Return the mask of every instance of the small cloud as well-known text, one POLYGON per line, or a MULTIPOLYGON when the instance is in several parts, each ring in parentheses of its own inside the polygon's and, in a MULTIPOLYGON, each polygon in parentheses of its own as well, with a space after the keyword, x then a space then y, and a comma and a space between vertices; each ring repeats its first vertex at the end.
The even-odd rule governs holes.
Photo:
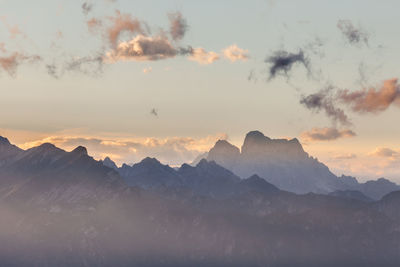
POLYGON ((117 9, 115 17, 109 17, 109 21, 110 19, 112 21, 112 25, 108 28, 107 32, 108 36, 108 40, 112 46, 112 47, 116 47, 122 33, 127 32, 133 34, 138 33, 144 35, 146 31, 145 30, 145 26, 138 19, 134 18, 132 18, 130 14, 122 14, 117 9))
POLYGON ((92 4, 88 2, 84 2, 81 7, 82 9, 83 14, 86 15, 87 15, 91 12, 93 8, 93 4, 92 4))
POLYGON ((342 138, 347 138, 356 136, 356 133, 352 131, 347 129, 343 130, 339 130, 335 128, 332 128, 326 127, 324 128, 313 128, 312 130, 304 132, 301 134, 301 138, 306 141, 329 141, 336 140, 342 138))
POLYGON ((344 125, 349 125, 351 124, 348 118, 343 109, 337 107, 334 96, 332 94, 335 88, 331 87, 326 87, 328 88, 321 89, 319 92, 305 96, 302 96, 300 103, 310 110, 318 113, 324 111, 325 113, 334 123, 339 122, 344 125))
POLYGON ((33 63, 37 62, 41 60, 41 57, 36 55, 29 56, 18 52, 15 52, 9 56, 0 57, 0 70, 2 69, 7 72, 10 76, 15 76, 18 66, 23 63, 33 63))
POLYGON ((203 48, 193 48, 191 53, 189 56, 189 60, 195 61, 199 63, 200 64, 204 64, 204 65, 213 63, 214 62, 220 59, 220 56, 216 53, 212 51, 209 52, 207 51, 203 48))
POLYGON ((248 50, 242 49, 240 48, 235 44, 232 45, 224 49, 223 52, 224 57, 232 62, 239 61, 237 60, 242 60, 244 61, 248 59, 249 58, 248 54, 248 50))
POLYGON ((357 155, 352 153, 348 153, 346 154, 341 154, 335 155, 331 158, 334 160, 348 160, 357 158, 357 155))
POLYGON ((102 26, 102 21, 100 19, 94 18, 92 18, 86 21, 89 32, 94 33, 96 33, 98 29, 102 26))
POLYGON ((369 36, 369 34, 361 27, 356 28, 350 20, 339 20, 337 24, 338 29, 339 29, 348 42, 353 45, 359 45, 363 43, 368 46, 369 36))
POLYGON ((278 75, 282 75, 289 78, 289 74, 291 70, 294 65, 303 65, 307 70, 310 74, 310 65, 309 60, 301 49, 298 53, 290 53, 284 50, 280 50, 275 52, 265 60, 265 64, 266 63, 270 64, 269 72, 270 76, 269 79, 275 78, 278 75))
POLYGON ((353 111, 359 113, 378 113, 383 111, 387 109, 390 105, 394 104, 398 104, 400 107, 400 86, 397 78, 384 81, 382 86, 379 88, 362 89, 362 90, 351 92, 348 90, 339 90, 337 98, 344 103, 350 105, 353 111))
POLYGON ((177 41, 183 39, 184 36, 188 28, 188 26, 186 20, 185 20, 180 12, 177 12, 173 13, 167 14, 170 22, 170 33, 173 40, 177 41))
POLYGON ((165 59, 175 57, 179 52, 170 42, 166 37, 162 36, 149 37, 143 35, 139 35, 130 41, 119 43, 115 50, 112 50, 106 54, 106 57, 109 62, 112 63, 120 61, 152 61, 165 59))
POLYGON ((152 72, 152 67, 147 67, 143 69, 143 73, 147 74, 148 73, 152 72))

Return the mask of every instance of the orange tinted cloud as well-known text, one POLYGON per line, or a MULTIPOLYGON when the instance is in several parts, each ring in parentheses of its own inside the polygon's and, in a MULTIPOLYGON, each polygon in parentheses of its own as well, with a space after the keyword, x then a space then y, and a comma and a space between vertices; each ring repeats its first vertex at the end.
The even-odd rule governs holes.
POLYGON ((234 62, 240 60, 246 60, 249 58, 248 54, 248 50, 247 50, 240 48, 235 44, 232 45, 224 49, 223 52, 224 57, 232 62, 234 62))
POLYGON ((14 76, 16 73, 17 68, 21 63, 25 62, 32 63, 40 60, 42 59, 38 56, 34 55, 35 56, 27 56, 17 52, 15 52, 9 56, 1 57, 0 58, 0 69, 2 69, 8 73, 9 75, 14 76))
POLYGON ((386 80, 380 88, 375 88, 365 89, 358 91, 354 92, 350 92, 347 90, 343 90, 338 93, 339 99, 343 102, 350 105, 353 111, 360 113, 365 113, 369 112, 376 113, 386 110, 392 103, 400 104, 400 87, 398 83, 398 79, 396 78, 394 79, 386 80))
POLYGON ((210 64, 220 59, 220 56, 216 53, 212 51, 209 52, 205 50, 206 49, 199 47, 201 48, 193 48, 192 52, 189 57, 190 60, 195 61, 201 64, 210 64))

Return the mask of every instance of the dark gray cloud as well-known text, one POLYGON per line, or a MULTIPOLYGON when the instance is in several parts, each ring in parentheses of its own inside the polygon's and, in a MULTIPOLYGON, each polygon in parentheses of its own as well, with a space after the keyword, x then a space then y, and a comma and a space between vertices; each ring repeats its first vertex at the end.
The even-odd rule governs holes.
POLYGON ((81 7, 82 9, 82 13, 83 11, 84 15, 88 15, 92 10, 93 8, 93 4, 92 4, 88 2, 84 2, 81 7))
POLYGON ((103 73, 103 69, 104 61, 102 54, 97 55, 73 58, 65 63, 65 71, 69 71, 78 72, 86 75, 93 76, 97 76, 103 73))
POLYGON ((353 45, 359 45, 364 44, 368 46, 369 38, 369 34, 362 27, 358 27, 354 26, 352 22, 349 20, 339 20, 337 24, 338 29, 339 29, 348 42, 353 45))
POLYGON ((177 41, 183 39, 184 36, 188 28, 188 25, 186 21, 180 12, 177 12, 173 13, 167 14, 170 22, 170 33, 173 40, 177 41))
POLYGON ((265 59, 266 63, 270 64, 269 72, 270 76, 269 79, 275 78, 278 75, 282 75, 289 78, 289 73, 294 65, 303 65, 310 74, 310 65, 309 60, 301 49, 298 53, 291 53, 284 50, 280 50, 273 53, 273 55, 265 59))
POLYGON ((333 94, 335 90, 332 86, 327 88, 323 89, 316 93, 301 97, 300 103, 310 110, 318 113, 322 111, 335 123, 339 122, 343 125, 349 125, 351 124, 348 118, 343 109, 336 107, 336 100, 333 94))

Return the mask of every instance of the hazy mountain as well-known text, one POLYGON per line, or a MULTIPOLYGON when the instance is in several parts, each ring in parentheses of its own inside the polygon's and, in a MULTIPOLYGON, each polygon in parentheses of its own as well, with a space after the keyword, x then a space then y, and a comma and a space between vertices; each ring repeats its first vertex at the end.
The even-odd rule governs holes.
POLYGON ((393 191, 400 190, 400 187, 394 183, 382 178, 376 181, 369 181, 365 183, 359 183, 356 178, 348 176, 343 176, 339 178, 331 172, 327 166, 307 154, 297 139, 285 140, 287 139, 271 139, 258 131, 251 131, 246 135, 241 150, 224 140, 219 140, 209 152, 205 154, 207 160, 212 160, 241 177, 247 177, 251 175, 256 174, 264 178, 269 182, 283 190, 302 194, 310 192, 327 194, 332 192, 349 190, 354 191, 359 191, 368 197, 376 200, 393 191))
POLYGON ((363 194, 362 192, 354 190, 339 190, 329 193, 330 196, 341 197, 339 198, 351 199, 366 202, 372 202, 373 200, 373 199, 363 194))
POLYGON ((265 136, 261 132, 253 131, 247 134, 240 150, 226 141, 218 141, 208 154, 207 159, 216 161, 219 164, 229 169, 241 177, 248 177, 254 174, 257 174, 276 186, 280 189, 298 193, 306 193, 310 192, 327 193, 341 189, 341 185, 337 178, 326 166, 310 156, 305 152, 297 139, 288 140, 284 139, 271 139, 265 136))
POLYGON ((277 266, 305 267, 320 266, 400 266, 399 198, 397 193, 392 193, 379 201, 371 203, 343 197, 321 195, 312 193, 299 195, 281 190, 257 175, 242 179, 213 161, 202 160, 195 166, 183 165, 177 171, 155 159, 147 158, 132 166, 125 165, 115 170, 90 157, 83 146, 67 152, 48 143, 28 150, 21 150, 7 143, 1 158, 7 159, 0 169, 0 266, 114 266, 277 266))

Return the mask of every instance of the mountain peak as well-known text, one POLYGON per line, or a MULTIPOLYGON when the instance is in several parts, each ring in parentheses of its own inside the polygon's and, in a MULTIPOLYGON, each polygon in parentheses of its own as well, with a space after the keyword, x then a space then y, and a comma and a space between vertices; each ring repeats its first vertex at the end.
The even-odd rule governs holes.
POLYGON ((4 137, 0 136, 0 144, 10 145, 10 143, 8 139, 4 137))
POLYGON ((149 165, 147 164, 158 165, 162 165, 160 164, 162 163, 155 158, 147 157, 143 159, 140 163, 140 164, 144 164, 149 165))
POLYGON ((78 147, 74 149, 71 153, 73 153, 81 155, 88 155, 87 149, 86 148, 82 146, 78 146, 78 147))
POLYGON ((104 166, 117 170, 118 168, 114 161, 112 161, 107 155, 107 158, 106 156, 102 162, 104 166))

